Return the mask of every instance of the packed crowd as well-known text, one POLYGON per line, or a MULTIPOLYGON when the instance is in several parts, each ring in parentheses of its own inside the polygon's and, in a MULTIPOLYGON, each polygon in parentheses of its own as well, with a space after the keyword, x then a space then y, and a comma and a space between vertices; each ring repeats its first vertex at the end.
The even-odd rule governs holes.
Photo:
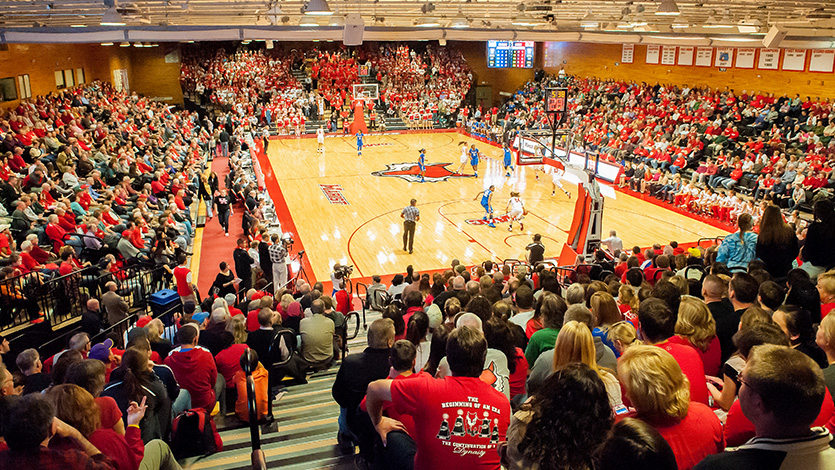
POLYGON ((453 114, 461 107, 473 83, 473 75, 460 52, 454 49, 427 45, 423 53, 403 44, 385 44, 377 50, 371 49, 369 53, 369 59, 374 68, 379 71, 388 71, 384 74, 378 73, 378 79, 381 83, 381 100, 387 106, 394 107, 400 116, 409 121, 425 121, 427 115, 434 117, 453 114))
POLYGON ((204 104, 214 105, 231 112, 237 125, 247 123, 253 126, 269 126, 274 123, 280 134, 299 134, 305 132, 305 122, 314 119, 323 120, 329 111, 328 131, 337 131, 352 113, 353 85, 361 83, 360 68, 367 72, 371 82, 379 84, 379 102, 368 103, 372 124, 376 124, 376 108, 391 115, 397 115, 410 125, 428 127, 427 122, 454 114, 461 105, 472 84, 472 73, 458 50, 428 46, 421 52, 402 44, 385 44, 378 47, 359 47, 354 50, 340 49, 331 51, 314 49, 302 53, 297 50, 286 52, 241 48, 229 55, 223 48, 207 54, 202 48, 184 53, 180 76, 183 89, 203 97, 204 104), (293 76, 292 70, 303 70, 308 75, 302 83, 293 76))
POLYGON ((603 242, 615 259, 599 251, 593 264, 580 266, 564 280, 540 264, 533 270, 488 262, 469 270, 454 260, 449 270, 431 275, 408 269, 385 286, 378 275, 368 290, 368 304, 383 313, 369 328, 367 350, 344 359, 333 386, 333 396, 342 409, 338 439, 350 454, 356 445, 368 468, 436 468, 453 463, 460 468, 521 468, 624 469, 757 468, 765 454, 785 463, 779 468, 826 468, 835 462, 829 434, 835 427, 835 314, 835 257, 818 253, 831 246, 835 212, 830 202, 819 202, 806 239, 799 241, 774 204, 767 207, 759 239, 750 230, 750 216, 741 217, 740 229, 717 246, 684 248, 675 243, 625 251, 615 232, 603 242), (815 269, 796 268, 798 246, 809 257, 815 269))
MULTIPOLYGON (((557 77, 538 72, 536 80, 526 83, 498 110, 498 118, 504 120, 504 127, 491 133, 499 139, 516 130, 549 128, 543 102, 545 89, 550 86, 566 86, 569 90, 569 117, 564 125, 576 134, 579 148, 599 153, 600 158, 623 164, 624 170, 618 184, 655 197, 673 205, 732 224, 741 213, 750 213, 757 223, 764 207, 759 202, 768 198, 791 214, 802 207, 810 207, 815 201, 832 197, 835 184, 832 168, 835 157, 835 118, 830 99, 777 96, 768 93, 700 88, 654 85, 567 76, 563 73, 557 77)), ((496 111, 476 110, 482 128, 488 127, 496 111)))
POLYGON ((180 76, 181 86, 185 92, 192 92, 203 97, 203 104, 218 107, 226 111, 236 126, 248 125, 253 127, 275 123, 281 132, 303 132, 306 119, 311 119, 313 110, 317 103, 316 97, 307 93, 290 71, 294 56, 281 57, 269 56, 263 51, 239 50, 229 55, 222 47, 211 53, 201 49, 189 50, 182 59, 180 76))
POLYGON ((188 253, 194 232, 196 216, 189 207, 196 198, 206 152, 211 143, 211 134, 194 112, 173 112, 167 105, 111 89, 108 84, 95 84, 23 101, 0 119, 2 134, 0 165, 0 258, 4 283, 0 287, 1 323, 5 326, 17 313, 25 311, 31 320, 39 322, 43 307, 36 304, 34 290, 52 278, 71 275, 64 283, 73 308, 80 309, 86 299, 94 295, 96 281, 102 274, 116 273, 127 266, 175 266, 177 257, 188 253))

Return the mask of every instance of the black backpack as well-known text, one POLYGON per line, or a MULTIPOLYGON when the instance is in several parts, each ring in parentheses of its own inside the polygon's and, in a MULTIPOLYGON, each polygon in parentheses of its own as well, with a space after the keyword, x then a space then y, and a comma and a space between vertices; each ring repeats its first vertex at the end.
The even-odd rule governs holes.
POLYGON ((209 455, 222 450, 222 441, 216 429, 212 418, 202 407, 181 412, 173 421, 171 447, 173 454, 178 460, 188 457, 209 455))

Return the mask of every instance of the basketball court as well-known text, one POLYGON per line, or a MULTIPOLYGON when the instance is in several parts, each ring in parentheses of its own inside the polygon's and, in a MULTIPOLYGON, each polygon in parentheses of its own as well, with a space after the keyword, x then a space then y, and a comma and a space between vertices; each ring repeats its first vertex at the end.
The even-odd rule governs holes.
MULTIPOLYGON (((357 156, 356 136, 327 135, 323 152, 317 152, 317 138, 282 137, 271 139, 268 157, 272 172, 284 197, 297 232, 296 236, 303 244, 316 279, 328 279, 334 263, 353 264, 358 278, 402 272, 409 263, 418 271, 444 268, 456 257, 465 265, 478 264, 485 260, 524 259, 526 246, 534 233, 542 234, 547 257, 558 257, 571 224, 577 190, 577 184, 562 182, 573 195, 570 200, 559 191, 553 196, 550 176, 541 173, 537 182, 532 165, 517 167, 511 177, 505 177, 502 165, 502 149, 456 132, 438 131, 366 134, 361 158, 357 156), (412 198, 417 199, 421 217, 417 225, 413 255, 402 250, 403 225, 400 213, 412 198), (504 218, 511 189, 520 192, 528 211, 522 232, 516 223, 511 233, 504 218), (468 163, 461 176, 453 174, 460 164, 462 143, 476 145, 482 154, 478 178, 473 177, 468 163), (497 228, 490 228, 481 220, 484 212, 475 196, 492 184, 496 186, 493 202, 497 228), (418 182, 417 160, 421 147, 426 149, 426 183, 418 182)), ((617 192, 615 199, 605 198, 603 235, 613 228, 629 247, 673 240, 683 243, 728 234, 725 230, 622 192, 617 192)))

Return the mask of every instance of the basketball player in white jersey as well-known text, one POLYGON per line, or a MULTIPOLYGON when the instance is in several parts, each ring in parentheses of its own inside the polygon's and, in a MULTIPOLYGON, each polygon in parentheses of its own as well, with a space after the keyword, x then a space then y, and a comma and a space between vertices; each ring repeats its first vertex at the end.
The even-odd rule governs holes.
POLYGON ((522 201, 518 192, 511 191, 507 206, 507 212, 510 217, 510 222, 508 231, 512 231, 513 221, 519 221, 520 230, 524 231, 524 225, 522 221, 526 212, 523 201, 522 201))
POLYGON ((562 177, 565 171, 564 167, 561 162, 557 161, 557 166, 548 165, 545 170, 551 173, 552 185, 552 196, 554 196, 556 192, 556 188, 559 187, 562 192, 570 199, 571 195, 563 186, 562 181, 561 183, 562 177))
POLYGON ((324 140, 324 130, 322 125, 320 125, 316 131, 318 146, 317 152, 323 152, 324 140))
POLYGON ((460 142, 461 153, 460 160, 460 165, 455 172, 457 174, 461 174, 466 165, 469 160, 468 152, 469 148, 465 142, 460 142))

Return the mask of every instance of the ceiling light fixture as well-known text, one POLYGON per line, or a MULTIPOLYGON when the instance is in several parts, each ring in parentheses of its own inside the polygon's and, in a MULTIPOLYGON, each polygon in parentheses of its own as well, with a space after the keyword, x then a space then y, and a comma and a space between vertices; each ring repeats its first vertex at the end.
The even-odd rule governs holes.
POLYGON ((105 26, 123 26, 127 24, 121 14, 116 10, 115 6, 110 6, 112 7, 107 8, 104 13, 100 22, 100 25, 105 26))
POLYGON ((84 24, 73 24, 69 26, 73 28, 84 28, 88 26, 84 24))
POLYGON ((703 27, 710 29, 729 28, 733 28, 735 25, 731 23, 729 19, 725 16, 720 20, 716 20, 716 18, 712 13, 704 23, 703 27))
POLYGON ((763 23, 758 19, 751 19, 750 17, 746 17, 745 19, 740 21, 737 26, 739 32, 751 34, 759 32, 763 23))
POLYGON ((657 9, 656 10, 655 15, 666 16, 676 16, 680 14, 680 11, 675 1, 676 0, 662 0, 657 9))
POLYGON ((603 27, 603 31, 612 32, 619 31, 616 24, 611 22, 610 22, 603 27))
POLYGON ((321 16, 328 16, 333 15, 333 11, 329 7, 327 0, 309 0, 306 5, 304 9, 304 15, 321 16))
POLYGON ((104 42, 106 43, 102 43, 99 45, 104 46, 112 46, 115 44, 112 42, 104 42))
POLYGON ((676 29, 681 29, 688 28, 691 26, 685 18, 679 17, 671 24, 671 28, 676 29))
POLYGON ((600 24, 593 15, 592 15, 590 11, 580 20, 580 27, 585 28, 597 28, 600 24))
POLYGON ((264 13, 265 15, 280 16, 284 14, 284 13, 279 4, 277 3, 274 5, 268 10, 264 13))
POLYGON ((121 42, 120 45, 120 47, 130 47, 130 43, 128 42, 121 42))
POLYGON ((341 27, 345 25, 345 20, 343 19, 345 18, 340 15, 335 15, 330 17, 328 22, 328 26, 337 27, 341 27))
POLYGON ((441 25, 437 18, 430 16, 427 17, 423 17, 418 20, 415 24, 415 26, 420 27, 426 28, 433 27, 437 27, 441 25))
POLYGON ((318 27, 319 25, 318 20, 315 18, 308 17, 306 16, 302 16, 299 21, 299 26, 302 27, 318 27))
POLYGON ((450 26, 452 28, 459 29, 470 28, 470 22, 463 14, 459 13, 457 17, 451 21, 450 26))

